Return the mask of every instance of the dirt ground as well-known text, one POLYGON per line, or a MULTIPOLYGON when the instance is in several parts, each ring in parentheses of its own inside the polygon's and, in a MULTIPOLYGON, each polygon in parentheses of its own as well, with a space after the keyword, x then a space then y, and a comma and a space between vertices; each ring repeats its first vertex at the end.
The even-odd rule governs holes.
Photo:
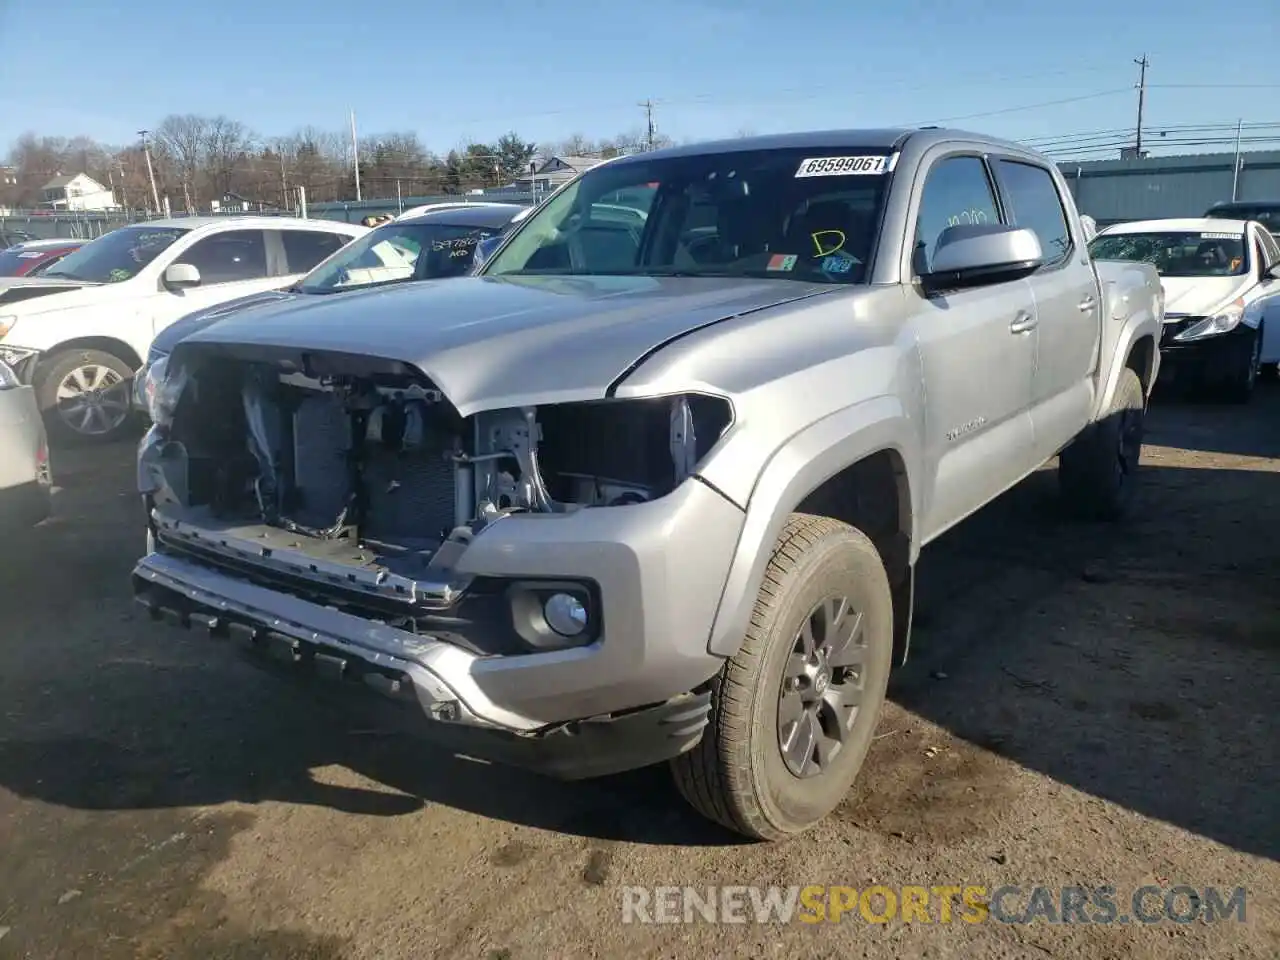
POLYGON ((925 551, 912 662, 898 677, 861 781, 835 818, 787 845, 745 845, 684 811, 662 768, 586 784, 564 785, 459 759, 324 704, 197 639, 150 623, 131 603, 127 576, 144 543, 129 444, 58 457, 57 517, 3 551, 0 585, 0 958, 472 958, 498 960, 551 957, 1224 958, 1280 958, 1280 766, 1276 715, 1280 678, 1280 387, 1271 385, 1246 409, 1158 401, 1152 412, 1140 510, 1125 528, 1070 524, 1055 515, 1053 475, 1045 470, 925 551), (1122 899, 1141 884, 1247 887, 1247 922, 1135 925, 868 923, 855 916, 837 925, 623 924, 624 885, 876 884, 1115 885, 1122 899))

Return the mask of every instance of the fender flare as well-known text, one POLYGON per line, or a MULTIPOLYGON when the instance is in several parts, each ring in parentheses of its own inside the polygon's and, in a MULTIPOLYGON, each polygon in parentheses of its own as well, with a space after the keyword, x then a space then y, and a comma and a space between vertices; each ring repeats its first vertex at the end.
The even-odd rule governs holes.
POLYGON ((754 600, 776 541, 788 517, 807 495, 829 478, 866 457, 890 449, 901 458, 907 473, 912 519, 910 563, 914 564, 919 550, 915 527, 921 510, 919 485, 909 479, 919 477, 920 455, 915 428, 898 398, 882 396, 842 409, 795 434, 770 456, 756 481, 746 507, 746 516, 722 591, 708 641, 708 652, 723 657, 734 656, 746 635, 754 600))
POLYGON ((1148 369, 1145 373, 1145 387, 1148 394, 1154 386, 1160 367, 1159 343, 1162 326, 1150 313, 1145 313, 1127 319, 1116 337, 1114 348, 1110 352, 1110 360, 1103 373, 1092 419, 1096 422, 1110 406, 1118 387, 1121 374, 1128 366, 1128 359, 1136 343, 1144 337, 1151 337, 1153 344, 1148 369))

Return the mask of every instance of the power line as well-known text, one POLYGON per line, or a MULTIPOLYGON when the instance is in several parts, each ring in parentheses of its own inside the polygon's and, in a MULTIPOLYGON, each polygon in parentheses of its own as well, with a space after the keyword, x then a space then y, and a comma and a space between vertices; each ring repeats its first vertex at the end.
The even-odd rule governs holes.
POLYGON ((1003 115, 1011 113, 1073 103, 1099 99, 1128 92, 1130 88, 1123 87, 1072 97, 1052 100, 989 111, 914 122, 904 126, 919 126, 933 124, 938 124, 1003 115))

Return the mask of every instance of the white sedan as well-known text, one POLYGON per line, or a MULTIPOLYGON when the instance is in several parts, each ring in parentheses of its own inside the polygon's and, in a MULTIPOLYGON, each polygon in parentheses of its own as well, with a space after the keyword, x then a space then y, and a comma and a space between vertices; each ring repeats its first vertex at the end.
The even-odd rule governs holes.
POLYGON ((1162 374, 1219 390, 1237 402, 1246 402, 1252 395, 1260 366, 1280 360, 1280 244, 1258 222, 1198 218, 1139 221, 1115 225, 1102 230, 1089 245, 1094 260, 1140 261, 1152 264, 1159 271, 1166 298, 1166 316, 1160 345, 1162 374))

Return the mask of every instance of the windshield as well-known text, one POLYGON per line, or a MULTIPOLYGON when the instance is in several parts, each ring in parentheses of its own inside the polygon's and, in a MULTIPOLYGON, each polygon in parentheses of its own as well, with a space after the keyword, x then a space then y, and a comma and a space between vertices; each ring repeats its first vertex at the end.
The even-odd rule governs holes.
POLYGON ((98 283, 111 283, 124 281, 133 277, 180 237, 189 231, 185 228, 165 227, 151 227, 140 225, 120 228, 86 244, 68 255, 41 275, 45 277, 70 279, 98 283))
POLYGON ((1251 220, 1259 222, 1272 234, 1280 234, 1280 205, 1233 205, 1214 208, 1205 215, 1210 218, 1245 220, 1251 220))
POLYGON ((620 161, 593 168, 530 215, 480 273, 490 276, 546 275, 749 276, 841 283, 864 283, 892 162, 886 154, 847 148, 748 151, 620 161))
POLYGON ((1093 259, 1142 262, 1152 264, 1161 276, 1173 278, 1238 276, 1247 272, 1246 249, 1243 235, 1235 232, 1174 232, 1124 233, 1098 236, 1089 246, 1093 259))
POLYGON ((351 243, 318 266, 299 283, 297 289, 307 294, 324 294, 388 283, 466 275, 471 267, 477 242, 500 232, 500 228, 455 225, 435 222, 419 223, 392 222, 376 229, 351 243))

